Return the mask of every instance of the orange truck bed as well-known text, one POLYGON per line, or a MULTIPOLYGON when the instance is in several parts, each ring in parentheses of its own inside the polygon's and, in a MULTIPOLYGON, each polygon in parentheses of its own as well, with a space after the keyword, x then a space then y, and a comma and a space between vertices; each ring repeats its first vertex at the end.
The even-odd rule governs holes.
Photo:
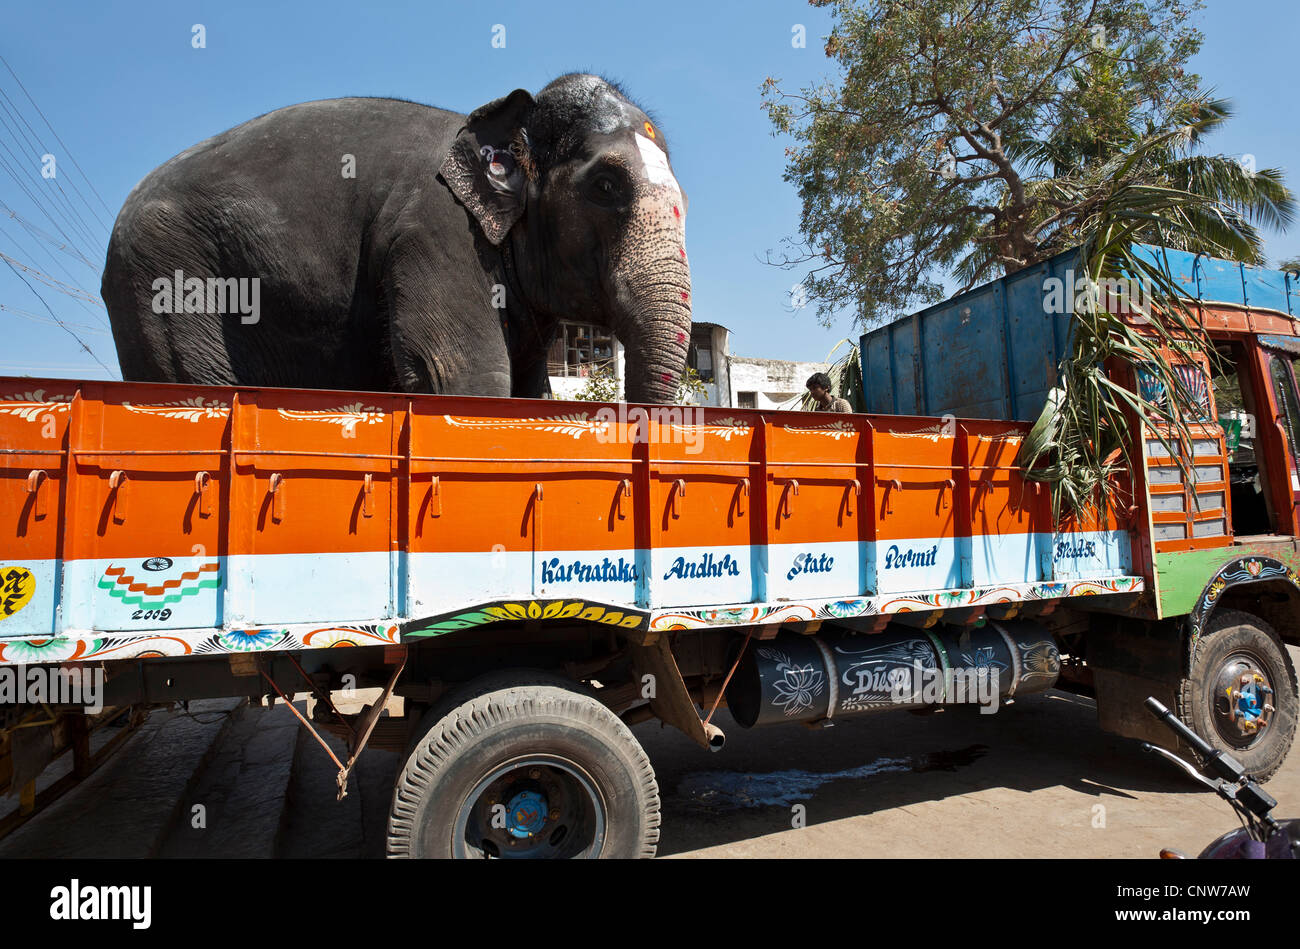
POLYGON ((570 402, 0 378, 0 662, 76 661, 409 642, 507 619, 568 617, 631 629, 672 629, 877 616, 904 611, 1142 590, 1127 532, 1113 522, 1054 529, 1047 490, 1023 482, 1013 460, 1028 426, 1023 423, 570 402))

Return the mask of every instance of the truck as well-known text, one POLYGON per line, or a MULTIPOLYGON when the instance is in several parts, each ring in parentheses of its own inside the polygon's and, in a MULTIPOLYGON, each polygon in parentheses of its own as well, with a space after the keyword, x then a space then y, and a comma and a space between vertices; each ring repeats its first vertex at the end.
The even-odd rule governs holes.
MULTIPOLYGON (((1230 751, 1258 781, 1280 768, 1294 738, 1298 686, 1285 644, 1300 645, 1298 327, 1292 275, 1168 252, 1217 354, 1194 352, 1180 369, 1201 400, 1189 445, 1134 418, 1134 469, 1124 472, 1126 504, 1055 516, 1049 489, 1022 470, 1019 452, 1070 338, 1070 316, 1043 312, 1051 280, 1070 278, 1068 255, 953 298, 863 337, 860 349, 868 412, 848 414, 432 395, 0 378, 0 674, 92 677, 104 707, 138 711, 211 697, 315 697, 304 728, 345 738, 348 760, 337 760, 340 796, 363 749, 384 743, 405 753, 393 792, 387 846, 390 857, 653 857, 660 830, 659 791, 651 763, 628 726, 658 718, 704 749, 721 751, 720 707, 742 729, 976 703, 991 709, 1055 687, 1095 697, 1101 729, 1171 746, 1142 703, 1155 696, 1214 748, 1230 751), (338 708, 358 688, 379 696, 358 713, 338 708)), ((76 702, 12 698, 0 705, 0 790, 29 789, 38 767, 87 730, 76 702)))

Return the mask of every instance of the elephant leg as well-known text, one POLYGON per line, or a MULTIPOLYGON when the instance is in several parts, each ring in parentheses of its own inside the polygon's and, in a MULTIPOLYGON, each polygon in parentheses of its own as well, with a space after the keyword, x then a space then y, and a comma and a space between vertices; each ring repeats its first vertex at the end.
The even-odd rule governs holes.
POLYGON ((525 358, 516 360, 512 365, 513 375, 513 383, 512 396, 522 398, 547 398, 552 394, 547 369, 547 353, 544 349, 543 352, 531 354, 525 358))
POLYGON ((512 393, 512 374, 507 346, 497 310, 491 306, 491 291, 486 274, 473 273, 473 282, 449 276, 440 254, 421 240, 393 249, 382 282, 382 301, 387 312, 394 385, 398 391, 509 397, 512 393))

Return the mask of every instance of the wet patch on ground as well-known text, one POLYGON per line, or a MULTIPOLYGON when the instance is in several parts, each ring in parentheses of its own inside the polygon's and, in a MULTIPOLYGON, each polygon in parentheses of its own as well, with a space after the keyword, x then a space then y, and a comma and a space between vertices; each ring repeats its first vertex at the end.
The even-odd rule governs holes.
POLYGON ((818 789, 830 782, 849 779, 862 779, 889 773, 940 771, 955 772, 958 768, 970 765, 988 752, 988 746, 977 744, 956 750, 932 752, 902 757, 882 757, 857 767, 830 772, 795 769, 758 773, 713 770, 687 773, 677 784, 676 793, 679 798, 698 807, 710 810, 731 810, 744 808, 787 807, 796 802, 810 799, 818 789))

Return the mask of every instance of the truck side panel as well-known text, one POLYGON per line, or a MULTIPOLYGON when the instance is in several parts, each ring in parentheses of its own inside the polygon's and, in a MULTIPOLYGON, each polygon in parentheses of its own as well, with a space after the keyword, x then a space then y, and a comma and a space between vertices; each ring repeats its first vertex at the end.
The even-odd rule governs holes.
POLYGON ((1023 482, 1013 463, 1025 425, 929 418, 748 411, 361 393, 0 380, 0 480, 7 583, 0 609, 0 661, 21 662, 277 649, 398 641, 509 619, 578 619, 636 628, 875 615, 906 610, 1068 595, 1071 583, 1092 583, 1087 592, 1134 591, 1142 579, 1125 575, 1127 535, 1106 524, 1052 530, 1045 495, 1023 482))

